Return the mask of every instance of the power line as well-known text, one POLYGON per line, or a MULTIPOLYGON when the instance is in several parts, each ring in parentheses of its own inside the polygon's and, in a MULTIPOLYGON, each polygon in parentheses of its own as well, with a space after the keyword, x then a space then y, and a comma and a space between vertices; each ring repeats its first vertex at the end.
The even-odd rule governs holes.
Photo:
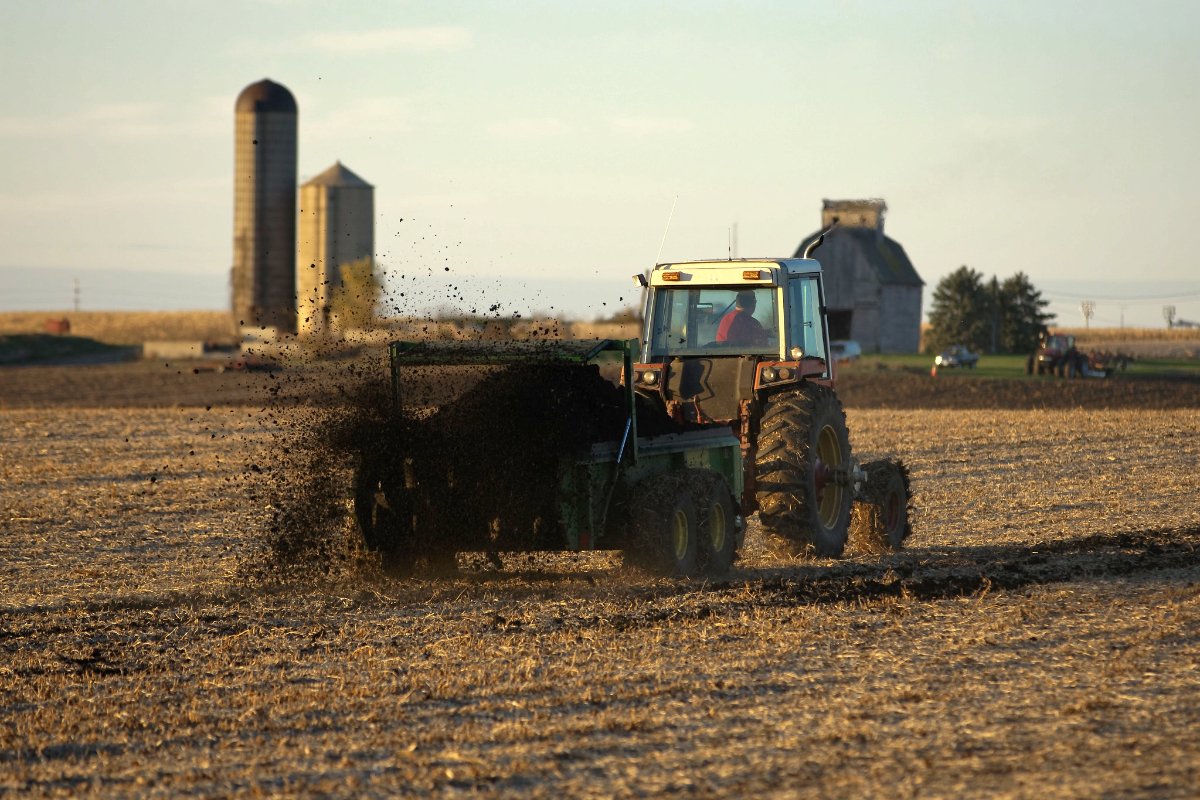
MULTIPOLYGON (((1138 296, 1116 295, 1100 295, 1090 292, 1085 293, 1087 298, 1094 300, 1102 300, 1111 302, 1132 303, 1158 303, 1169 300, 1200 299, 1200 290, 1181 293, 1138 296)), ((1042 295, 1066 301, 1074 302, 1085 296, 1084 292, 1075 293, 1052 290, 1041 290, 1042 295)))

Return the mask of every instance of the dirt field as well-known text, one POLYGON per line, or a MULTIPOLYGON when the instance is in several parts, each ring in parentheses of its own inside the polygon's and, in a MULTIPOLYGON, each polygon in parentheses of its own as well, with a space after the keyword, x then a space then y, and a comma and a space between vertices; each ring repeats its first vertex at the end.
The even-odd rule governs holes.
MULTIPOLYGON (((257 373, 196 371, 196 362, 184 361, 176 363, 153 361, 91 365, 84 367, 38 366, 0 367, 0 409, 62 407, 178 407, 217 404, 259 407, 309 401, 314 395, 328 397, 359 374, 385 374, 386 367, 382 355, 374 361, 334 363, 281 371, 275 374, 257 373)), ((1135 379, 1124 376, 1108 380, 1010 380, 952 376, 933 380, 927 374, 893 370, 844 370, 839 377, 839 396, 848 408, 925 409, 1161 409, 1200 408, 1200 381, 1182 379, 1135 379)), ((416 370, 405 374, 406 390, 422 399, 437 401, 446 395, 440 376, 435 379, 416 370)), ((453 377, 456 384, 472 371, 464 367, 453 377)))
POLYGON ((886 397, 891 403, 848 401, 852 443, 863 458, 898 455, 909 464, 920 510, 910 548, 899 555, 785 562, 764 552, 752 524, 748 549, 731 578, 717 582, 657 580, 622 569, 614 556, 505 557, 503 569, 463 556, 458 578, 398 581, 381 575, 353 549, 349 520, 337 524, 325 576, 288 574, 268 561, 265 544, 271 473, 287 467, 279 449, 281 427, 311 418, 303 405, 278 411, 279 399, 305 395, 301 376, 201 375, 147 364, 67 369, 7 368, 0 375, 0 793, 27 796, 595 796, 1195 797, 1200 789, 1200 503, 1200 402, 1141 410, 1140 399, 1105 399, 1096 409, 994 410, 969 397, 933 410, 906 409, 901 388, 858 387, 859 398, 886 397))

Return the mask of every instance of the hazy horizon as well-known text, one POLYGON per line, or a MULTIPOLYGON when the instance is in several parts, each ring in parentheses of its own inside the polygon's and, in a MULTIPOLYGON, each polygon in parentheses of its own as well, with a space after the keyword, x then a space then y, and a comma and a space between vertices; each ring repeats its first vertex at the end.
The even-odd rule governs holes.
MULTIPOLYGON (((1200 4, 1164 0, 964 2, 664 2, 495 3, 330 5, 308 0, 164 4, 145 0, 0 4, 0 66, 11 79, 0 85, 0 266, 218 275, 195 290, 220 300, 232 255, 234 99, 245 86, 267 77, 288 86, 299 105, 299 181, 339 160, 376 187, 376 259, 395 271, 426 276, 408 301, 451 303, 442 268, 492 285, 503 301, 560 306, 582 317, 603 315, 634 273, 659 260, 723 257, 736 224, 740 255, 787 256, 820 224, 821 199, 883 198, 889 204, 886 233, 903 245, 929 290, 961 264, 1003 278, 1021 270, 1054 297, 1059 318, 1077 317, 1078 301, 1102 294, 1096 316, 1143 326, 1161 325, 1162 305, 1174 304, 1180 318, 1200 319, 1195 131, 1200 129, 1200 4)), ((166 285, 161 303, 195 302, 166 285)), ((0 308, 9 307, 16 289, 0 287, 0 308)))
MULTIPOLYGON (((597 276, 568 279, 460 274, 448 273, 438 276, 420 274, 400 280, 400 272, 392 275, 390 294, 393 300, 382 305, 385 316, 426 316, 455 313, 501 316, 559 313, 569 319, 590 320, 605 317, 621 309, 640 306, 640 292, 630 279, 619 281, 597 276), (580 286, 589 291, 587 302, 570 301, 580 286)), ((48 267, 28 268, 0 266, 0 311, 68 312, 74 308, 74 279, 80 281, 80 311, 225 310, 230 308, 228 274, 142 270, 78 269, 48 267)), ((1092 327, 1166 328, 1162 306, 1175 305, 1177 319, 1200 323, 1200 315, 1184 313, 1185 309, 1200 306, 1200 294, 1190 291, 1188 282, 1156 281, 1092 281, 1089 298, 1095 305, 1092 327)), ((1072 281, 1048 281, 1038 287, 1057 317, 1054 324, 1066 327, 1085 327, 1072 281)), ((924 309, 927 315, 933 287, 926 285, 924 309)))

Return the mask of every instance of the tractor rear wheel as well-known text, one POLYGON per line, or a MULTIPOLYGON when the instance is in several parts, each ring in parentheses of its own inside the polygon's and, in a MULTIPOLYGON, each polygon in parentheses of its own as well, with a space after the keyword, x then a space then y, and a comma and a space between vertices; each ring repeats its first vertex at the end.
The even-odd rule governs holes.
POLYGON ((910 513, 912 509, 911 492, 907 467, 900 460, 880 460, 862 465, 867 477, 862 487, 862 499, 854 504, 851 522, 851 540, 856 550, 873 554, 898 551, 911 533, 910 513))
POLYGON ((686 474, 697 516, 699 566, 707 573, 718 576, 727 575, 736 557, 737 547, 736 515, 733 498, 725 480, 720 474, 706 470, 689 470, 686 474))
POLYGON ((626 555, 636 566, 657 574, 674 577, 689 576, 698 573, 699 554, 697 516, 694 502, 684 473, 664 473, 647 478, 640 488, 630 527, 631 540, 626 555))
POLYGON ((768 400, 761 419, 756 460, 757 497, 761 522, 768 532, 779 537, 796 553, 810 551, 821 557, 837 557, 842 554, 847 540, 852 498, 849 476, 851 454, 844 412, 834 391, 823 386, 809 385, 794 391, 776 395, 768 400))

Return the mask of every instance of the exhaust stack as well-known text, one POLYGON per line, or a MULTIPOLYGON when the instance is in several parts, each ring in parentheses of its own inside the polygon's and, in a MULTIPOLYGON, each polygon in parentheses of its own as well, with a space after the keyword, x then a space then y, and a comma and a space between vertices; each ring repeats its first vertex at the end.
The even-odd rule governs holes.
POLYGON ((818 248, 822 245, 826 236, 837 226, 836 221, 821 231, 817 239, 808 245, 803 252, 802 257, 806 259, 818 248))

